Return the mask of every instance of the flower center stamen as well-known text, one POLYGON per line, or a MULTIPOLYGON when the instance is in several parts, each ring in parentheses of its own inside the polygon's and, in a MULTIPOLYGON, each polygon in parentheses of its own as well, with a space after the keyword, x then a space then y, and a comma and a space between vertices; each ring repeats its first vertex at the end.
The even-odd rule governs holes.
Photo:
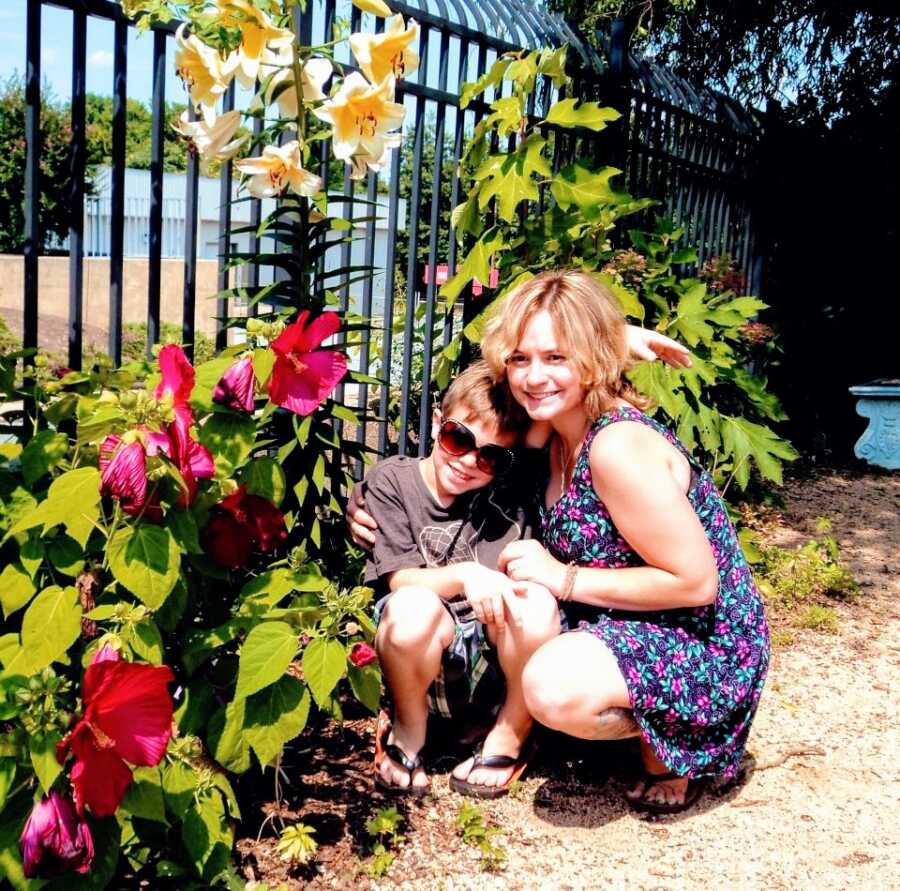
POLYGON ((371 112, 367 114, 358 116, 356 122, 361 136, 374 137, 377 129, 377 118, 371 112))

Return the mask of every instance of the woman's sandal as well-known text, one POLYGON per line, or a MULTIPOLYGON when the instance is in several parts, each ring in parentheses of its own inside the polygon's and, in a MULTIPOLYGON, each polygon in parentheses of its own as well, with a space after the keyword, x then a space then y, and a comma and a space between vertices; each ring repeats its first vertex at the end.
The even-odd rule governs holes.
POLYGON ((510 776, 503 786, 487 786, 483 784, 471 783, 451 774, 449 781, 450 788, 463 795, 486 799, 495 799, 508 794, 511 784, 522 777, 533 754, 533 746, 530 738, 523 746, 518 757, 505 755, 483 756, 482 745, 477 746, 473 754, 473 763, 469 773, 481 767, 497 769, 514 768, 510 776))
POLYGON ((707 784, 707 779, 702 777, 694 779, 689 778, 682 802, 675 802, 655 801, 646 797, 648 792, 658 783, 676 779, 685 779, 680 775, 674 772, 667 772, 659 774, 645 772, 641 780, 644 784, 644 788, 639 795, 633 798, 625 796, 627 802, 632 809, 645 813, 659 815, 668 815, 681 813, 690 808, 699 798, 707 784))
POLYGON ((383 710, 379 714, 376 728, 375 741, 374 772, 375 784, 381 790, 395 795, 408 796, 414 798, 421 798, 430 793, 430 783, 424 786, 413 786, 413 776, 416 770, 422 766, 421 758, 418 753, 411 758, 396 745, 387 742, 392 728, 392 723, 387 711, 383 710), (380 767, 386 757, 408 772, 409 783, 405 788, 386 781, 381 774, 380 767))

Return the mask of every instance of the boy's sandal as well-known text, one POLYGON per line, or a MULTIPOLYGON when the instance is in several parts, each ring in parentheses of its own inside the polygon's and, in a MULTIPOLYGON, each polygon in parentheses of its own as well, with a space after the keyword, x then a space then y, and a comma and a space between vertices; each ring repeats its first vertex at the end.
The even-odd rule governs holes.
POLYGON ((510 767, 514 768, 506 783, 500 786, 490 786, 470 782, 457 777, 451 774, 449 781, 450 788, 462 795, 486 799, 494 799, 507 795, 511 785, 522 777, 534 752, 534 747, 530 738, 523 746, 518 757, 503 755, 484 756, 481 743, 475 750, 472 757, 473 761, 469 773, 479 768, 505 769, 510 767))
POLYGON ((413 775, 422 765, 421 757, 418 753, 411 758, 396 745, 387 742, 392 728, 392 723, 387 711, 382 710, 378 717, 375 738, 375 752, 373 769, 376 786, 382 791, 397 795, 420 798, 430 793, 430 783, 424 786, 413 786, 413 775), (407 771, 409 778, 409 784, 404 787, 385 781, 380 772, 380 767, 386 757, 397 765, 407 771))
POLYGON ((689 778, 682 802, 674 802, 656 801, 647 797, 647 793, 658 783, 676 779, 684 779, 684 777, 674 772, 667 772, 659 774, 644 772, 642 779, 644 787, 640 794, 632 798, 626 795, 625 799, 632 809, 645 813, 659 815, 668 815, 681 813, 690 808, 699 798, 707 784, 707 778, 689 778))

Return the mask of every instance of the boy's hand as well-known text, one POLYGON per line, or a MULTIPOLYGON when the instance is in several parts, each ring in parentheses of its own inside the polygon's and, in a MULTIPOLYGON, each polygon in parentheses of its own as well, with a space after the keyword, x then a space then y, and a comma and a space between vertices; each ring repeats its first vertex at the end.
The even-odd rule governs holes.
POLYGON ((631 358, 638 361, 653 361, 660 358, 671 366, 677 368, 690 367, 692 363, 689 351, 682 345, 676 341, 651 329, 644 329, 637 326, 627 325, 626 330, 626 344, 631 358))
POLYGON ((506 609, 508 609, 511 617, 515 622, 520 619, 516 595, 511 582, 503 573, 490 569, 474 562, 458 563, 464 596, 471 606, 478 620, 484 624, 493 624, 498 627, 504 627, 506 620, 506 609))
POLYGON ((374 545, 379 526, 373 517, 365 511, 365 503, 361 483, 356 483, 351 492, 348 502, 345 520, 352 539, 359 546, 370 552, 374 545))

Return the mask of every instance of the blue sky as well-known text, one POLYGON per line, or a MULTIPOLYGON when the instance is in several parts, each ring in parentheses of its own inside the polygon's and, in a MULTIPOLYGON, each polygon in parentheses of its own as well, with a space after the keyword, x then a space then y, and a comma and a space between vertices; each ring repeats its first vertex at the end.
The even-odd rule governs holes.
MULTIPOLYGON (((46 4, 42 14, 42 80, 59 100, 67 101, 71 95, 72 37, 72 13, 46 4)), ((1 0, 0 5, 0 31, 3 35, 3 44, 0 50, 0 81, 5 82, 14 72, 24 76, 26 45, 26 0, 1 0)), ((89 92, 111 95, 113 71, 113 24, 89 15, 87 35, 87 88, 89 92)), ((148 102, 151 94, 152 62, 152 35, 138 35, 134 29, 129 29, 127 96, 148 102)), ((166 68, 166 96, 168 100, 183 101, 185 93, 169 59, 166 68)), ((174 51, 169 41, 169 54, 174 51)))

